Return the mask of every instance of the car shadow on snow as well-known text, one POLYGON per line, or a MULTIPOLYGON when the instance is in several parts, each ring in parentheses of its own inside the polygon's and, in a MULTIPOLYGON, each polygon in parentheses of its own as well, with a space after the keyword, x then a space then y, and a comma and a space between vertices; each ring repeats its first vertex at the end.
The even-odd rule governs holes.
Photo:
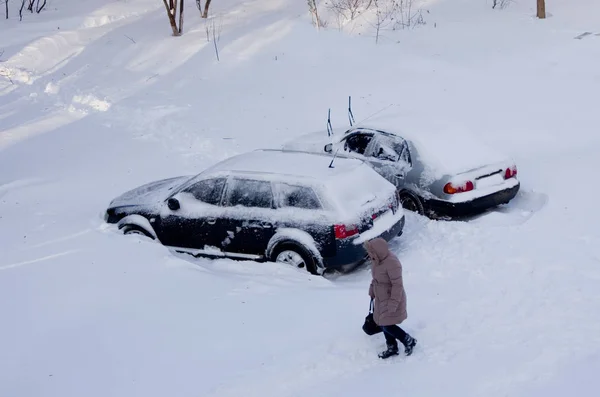
POLYGON ((528 190, 527 191, 521 190, 511 202, 488 210, 483 213, 456 220, 474 223, 485 223, 492 226, 507 226, 520 225, 526 222, 545 207, 548 202, 549 198, 547 194, 528 190))
POLYGON ((308 283, 312 286, 322 286, 318 281, 315 285, 315 281, 320 280, 329 286, 329 279, 314 275, 302 268, 296 268, 286 264, 267 261, 257 261, 241 259, 236 259, 220 257, 212 257, 196 256, 170 248, 167 248, 174 259, 179 259, 191 265, 193 269, 228 278, 256 279, 271 284, 308 283))
MULTIPOLYGON (((432 233, 426 229, 431 223, 458 224, 468 228, 470 223, 474 225, 481 224, 488 227, 510 227, 523 224, 544 208, 549 200, 548 194, 527 190, 521 190, 511 202, 478 214, 449 220, 439 220, 431 219, 423 215, 419 215, 413 212, 406 212, 406 224, 402 235, 390 240, 390 249, 402 259, 414 249, 418 249, 419 243, 414 242, 423 240, 423 234, 432 233)), ((325 276, 331 281, 350 281, 362 279, 366 273, 370 273, 370 263, 366 261, 347 272, 334 271, 325 276)))

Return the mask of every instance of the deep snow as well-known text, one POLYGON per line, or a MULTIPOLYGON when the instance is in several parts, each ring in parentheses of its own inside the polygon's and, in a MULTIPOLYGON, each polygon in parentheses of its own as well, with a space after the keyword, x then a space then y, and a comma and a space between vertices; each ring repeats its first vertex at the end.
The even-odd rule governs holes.
POLYGON ((342 32, 312 28, 305 3, 289 0, 225 0, 212 5, 220 29, 220 62, 191 1, 187 6, 185 35, 171 38, 161 1, 150 0, 69 2, 54 0, 44 13, 0 21, 0 199, 0 396, 265 396, 404 395, 427 396, 562 396, 565 389, 578 396, 597 395, 600 342, 599 244, 596 182, 600 144, 596 96, 600 85, 600 37, 593 34, 576 41, 574 37, 586 31, 598 33, 599 4, 592 0, 556 0, 548 3, 549 19, 536 21, 533 1, 518 0, 504 10, 491 10, 490 1, 440 0, 427 3, 426 24, 410 31, 386 32, 377 47, 368 23, 342 32), (405 234, 392 244, 403 263, 409 316, 403 326, 420 341, 412 357, 383 362, 376 357, 384 338, 364 336, 360 328, 368 309, 369 269, 325 279, 274 264, 190 259, 139 238, 125 237, 103 224, 102 213, 112 198, 142 183, 178 175, 192 175, 230 155, 261 147, 274 147, 303 133, 325 129, 327 109, 331 108, 333 128, 347 125, 346 104, 350 94, 357 122, 384 109, 405 120, 404 130, 433 121, 455 130, 465 130, 516 160, 523 188, 511 205, 467 222, 434 222, 408 214, 405 234))

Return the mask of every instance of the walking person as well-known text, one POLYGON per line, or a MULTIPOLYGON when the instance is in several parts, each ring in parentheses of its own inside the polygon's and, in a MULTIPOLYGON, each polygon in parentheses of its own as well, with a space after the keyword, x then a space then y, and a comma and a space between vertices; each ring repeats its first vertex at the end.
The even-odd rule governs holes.
POLYGON ((401 263, 395 254, 390 251, 387 241, 382 238, 376 238, 366 242, 364 245, 371 261, 372 280, 369 289, 369 295, 374 301, 373 317, 376 324, 381 327, 385 336, 387 349, 379 354, 379 358, 386 359, 399 353, 397 339, 405 346, 405 355, 410 356, 417 341, 397 325, 407 319, 406 295, 403 283, 401 263))

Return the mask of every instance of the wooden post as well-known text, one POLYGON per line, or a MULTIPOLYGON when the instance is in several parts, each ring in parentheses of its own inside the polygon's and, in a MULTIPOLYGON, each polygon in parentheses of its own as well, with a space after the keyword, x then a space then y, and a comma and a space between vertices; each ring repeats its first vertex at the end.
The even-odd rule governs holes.
POLYGON ((546 0, 537 0, 537 17, 541 19, 545 19, 546 18, 545 1, 546 0))

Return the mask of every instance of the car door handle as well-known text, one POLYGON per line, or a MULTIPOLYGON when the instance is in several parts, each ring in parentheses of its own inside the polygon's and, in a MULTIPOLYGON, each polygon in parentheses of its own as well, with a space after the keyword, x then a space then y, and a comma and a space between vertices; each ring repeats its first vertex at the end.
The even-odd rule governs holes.
POLYGON ((208 218, 207 221, 208 224, 213 225, 216 223, 216 218, 208 218))

